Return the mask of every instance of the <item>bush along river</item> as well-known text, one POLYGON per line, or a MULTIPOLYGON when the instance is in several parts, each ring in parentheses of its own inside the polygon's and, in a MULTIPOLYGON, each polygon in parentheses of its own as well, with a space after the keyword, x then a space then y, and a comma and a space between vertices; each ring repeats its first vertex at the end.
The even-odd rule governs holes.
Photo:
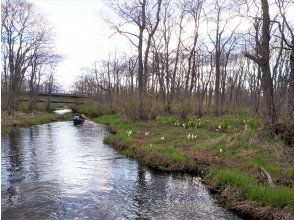
POLYGON ((1 142, 2 164, 1 169, 2 211, 1 215, 3 219, 230 219, 241 219, 216 204, 200 181, 198 177, 174 175, 156 172, 122 155, 111 147, 103 143, 103 139, 107 133, 103 127, 87 120, 82 126, 73 126, 71 122, 57 122, 23 128, 15 128, 11 133, 3 135, 1 142))

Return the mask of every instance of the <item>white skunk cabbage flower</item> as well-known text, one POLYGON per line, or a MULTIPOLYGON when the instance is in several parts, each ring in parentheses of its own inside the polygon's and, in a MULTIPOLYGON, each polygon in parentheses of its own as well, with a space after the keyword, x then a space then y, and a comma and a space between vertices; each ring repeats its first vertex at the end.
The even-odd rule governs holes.
POLYGON ((191 136, 190 132, 187 137, 188 140, 190 140, 191 136))
POLYGON ((127 135, 130 137, 132 135, 132 131, 130 129, 128 132, 127 130, 127 135))

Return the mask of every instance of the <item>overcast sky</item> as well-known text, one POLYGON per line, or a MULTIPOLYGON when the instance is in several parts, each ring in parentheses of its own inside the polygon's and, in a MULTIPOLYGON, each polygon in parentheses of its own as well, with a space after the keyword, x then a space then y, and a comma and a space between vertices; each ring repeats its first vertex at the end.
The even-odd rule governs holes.
POLYGON ((73 81, 81 71, 81 68, 89 66, 96 60, 107 58, 109 52, 113 52, 115 49, 120 50, 121 45, 117 43, 116 37, 109 38, 112 32, 104 20, 104 18, 110 11, 103 0, 31 0, 44 14, 54 28, 56 49, 58 53, 64 56, 64 61, 60 63, 57 69, 57 77, 60 84, 68 91, 73 81))

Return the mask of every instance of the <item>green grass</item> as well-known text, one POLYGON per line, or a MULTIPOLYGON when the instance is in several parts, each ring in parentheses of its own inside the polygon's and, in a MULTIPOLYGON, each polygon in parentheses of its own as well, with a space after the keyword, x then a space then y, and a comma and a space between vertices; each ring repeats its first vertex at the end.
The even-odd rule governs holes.
POLYGON ((2 125, 2 129, 5 128, 5 130, 9 130, 10 129, 5 127, 20 126, 28 126, 40 124, 49 123, 47 122, 62 120, 69 119, 69 115, 68 114, 60 115, 52 113, 36 113, 32 114, 27 114, 20 117, 12 117, 7 120, 6 124, 4 128, 2 125))
POLYGON ((161 158, 165 160, 170 161, 177 163, 183 162, 183 161, 187 160, 187 157, 182 153, 178 151, 177 150, 175 147, 171 146, 167 146, 149 145, 145 145, 147 146, 142 146, 142 150, 147 156, 148 158, 149 156, 152 157, 161 158))
POLYGON ((165 125, 180 125, 180 121, 178 117, 174 115, 162 115, 164 116, 159 115, 156 117, 156 121, 160 124, 165 125))
POLYGON ((104 143, 109 144, 115 144, 115 142, 121 142, 126 144, 131 143, 132 143, 133 139, 130 135, 129 137, 126 131, 125 134, 123 131, 119 131, 116 135, 110 135, 105 137, 104 139, 104 143))
POLYGON ((64 115, 60 115, 48 113, 39 113, 41 114, 36 114, 35 116, 28 118, 19 119, 19 123, 22 125, 33 125, 42 123, 46 123, 52 121, 53 121, 61 119, 65 119, 67 117, 64 115))
POLYGON ((100 124, 107 125, 105 126, 110 126, 110 125, 120 130, 121 129, 127 131, 127 130, 131 130, 133 131, 138 130, 138 128, 137 124, 133 122, 122 117, 121 115, 116 114, 114 115, 104 115, 93 119, 94 122, 100 124))
POLYGON ((142 146, 141 151, 142 149, 142 154, 140 158, 139 159, 141 160, 147 165, 154 167, 156 167, 162 170, 178 170, 180 165, 182 164, 186 164, 191 162, 191 158, 186 155, 172 146, 169 146, 151 145, 152 144, 148 145, 142 146))
POLYGON ((273 164, 269 164, 268 162, 268 158, 259 156, 255 156, 245 161, 244 164, 245 168, 250 169, 254 167, 257 167, 262 166, 272 175, 273 175, 277 174, 281 172, 281 169, 277 166, 273 164))
MULTIPOLYGON (((158 146, 176 146, 180 151, 182 147, 192 147, 196 149, 212 151, 218 152, 221 157, 235 160, 238 159, 248 171, 254 167, 263 166, 270 174, 275 175, 279 174, 282 172, 280 168, 280 161, 275 155, 274 151, 271 150, 266 142, 260 142, 260 140, 256 133, 255 128, 248 128, 233 134, 229 132, 216 131, 216 129, 200 128, 196 126, 186 129, 180 124, 178 124, 178 118, 174 116, 159 116, 154 120, 135 122, 127 119, 120 115, 106 115, 94 119, 95 122, 113 127, 117 130, 117 134, 105 139, 106 143, 112 144, 118 141, 130 144, 134 142, 135 135, 140 136, 144 141, 144 145, 152 144, 158 146), (198 136, 194 139, 188 139, 188 134, 198 136), (127 131, 133 131, 132 135, 128 136, 127 131), (150 132, 150 135, 146 136, 145 137, 144 132, 150 132), (263 146, 267 147, 266 151, 263 146), (223 152, 219 152, 221 148, 223 152)), ((223 116, 217 117, 211 116, 206 118, 201 118, 202 122, 206 120, 211 124, 207 127, 215 126, 220 120, 231 120, 244 127, 245 118, 249 122, 249 116, 242 115, 240 116, 232 116, 233 119, 228 119, 228 116, 223 116), (213 122, 209 122, 213 118, 213 122)), ((289 177, 291 177, 291 172, 283 172, 289 177)), ((259 119, 253 119, 253 124, 259 119)))
MULTIPOLYGON (((166 133, 166 129, 160 126, 155 133, 150 132, 152 133, 146 137, 143 131, 148 131, 156 126, 153 122, 148 122, 144 123, 140 122, 135 122, 128 120, 124 118, 120 115, 106 115, 93 119, 94 122, 108 126, 109 129, 115 128, 116 134, 105 137, 104 142, 108 144, 115 144, 113 145, 125 144, 128 146, 127 149, 123 149, 122 152, 129 157, 136 157, 135 152, 136 147, 134 144, 134 139, 136 135, 142 136, 147 139, 150 144, 141 146, 141 150, 142 154, 137 158, 149 165, 155 167, 160 167, 163 169, 167 169, 168 166, 172 164, 178 164, 182 162, 186 162, 190 160, 185 154, 179 151, 173 146, 166 146, 170 141, 174 140, 175 135, 183 128, 172 127, 166 133), (164 143, 165 146, 160 145, 164 143), (162 136, 164 138, 162 141, 162 136), (131 130, 131 134, 129 133, 131 130)), ((184 143, 186 140, 186 135, 182 135, 180 139, 184 143)))
POLYGON ((285 186, 279 185, 273 188, 259 183, 252 175, 257 175, 257 169, 251 169, 262 166, 271 174, 273 178, 280 178, 281 174, 290 179, 293 178, 294 173, 290 166, 289 161, 279 159, 274 148, 279 142, 270 143, 264 138, 257 136, 257 129, 259 125, 259 119, 252 119, 248 116, 244 115, 239 116, 233 115, 231 119, 227 116, 215 117, 211 116, 194 120, 199 124, 187 127, 183 126, 175 116, 158 116, 155 120, 139 121, 131 121, 120 115, 105 115, 94 119, 94 122, 108 126, 115 134, 105 138, 105 143, 116 145, 123 153, 129 157, 136 158, 148 165, 154 167, 164 170, 174 171, 193 170, 194 149, 196 154, 202 151, 209 156, 217 154, 225 161, 233 165, 237 160, 242 167, 243 173, 238 165, 235 169, 227 168, 211 168, 209 172, 210 176, 216 178, 223 187, 230 186, 241 192, 243 196, 241 200, 251 200, 259 202, 262 206, 271 205, 293 209, 293 188, 285 186), (216 130, 217 126, 221 122, 227 123, 230 128, 216 130), (192 140, 187 138, 189 134, 198 136, 192 140), (132 130, 131 136, 127 133, 132 130), (186 154, 191 151, 191 155, 186 154), (280 167, 283 162, 283 168, 280 167), (251 173, 249 175, 244 172, 251 173))
POLYGON ((174 146, 174 145, 179 146, 198 146, 198 144, 202 141, 213 139, 220 137, 223 134, 213 132, 208 130, 202 129, 190 128, 192 129, 186 130, 180 126, 171 126, 163 125, 155 123, 148 123, 148 122, 143 125, 139 126, 146 131, 151 131, 150 135, 148 137, 148 142, 151 143, 158 144, 162 144, 174 146), (190 137, 193 135, 194 137, 193 139, 188 137, 190 133, 190 137), (164 140, 160 139, 164 136, 164 140))
POLYGON ((228 168, 224 168, 212 167, 209 172, 209 176, 212 177, 217 178, 218 182, 223 186, 230 186, 242 191, 247 199, 260 202, 263 206, 269 205, 273 205, 281 207, 286 207, 294 210, 294 189, 290 187, 282 186, 276 186, 272 188, 266 185, 259 184, 256 179, 236 169, 228 168))
POLYGON ((127 149, 122 151, 123 153, 124 154, 128 157, 132 158, 135 157, 135 152, 134 151, 130 149, 127 149))
POLYGON ((250 150, 254 152, 258 152, 260 148, 252 139, 256 133, 249 130, 241 132, 232 139, 228 139, 226 145, 229 147, 223 146, 225 150, 223 154, 225 156, 229 158, 233 158, 238 154, 242 152, 250 150))
POLYGON ((189 129, 194 127, 199 128, 203 128, 221 131, 222 132, 234 132, 246 129, 250 129, 255 130, 259 128, 262 124, 260 119, 250 117, 249 115, 226 115, 222 116, 210 116, 202 118, 192 117, 188 118, 183 124, 186 129, 189 129))
POLYGON ((284 175, 290 178, 293 178, 294 180, 294 168, 285 168, 287 169, 283 169, 282 172, 284 175))
POLYGON ((117 131, 118 132, 114 135, 110 135, 105 137, 104 139, 104 143, 109 144, 115 144, 116 142, 120 142, 126 144, 130 144, 133 142, 133 138, 134 134, 138 131, 138 126, 134 123, 126 119, 122 118, 122 116, 118 115, 104 115, 106 116, 101 116, 94 119, 92 120, 96 123, 108 126, 114 127, 117 131))

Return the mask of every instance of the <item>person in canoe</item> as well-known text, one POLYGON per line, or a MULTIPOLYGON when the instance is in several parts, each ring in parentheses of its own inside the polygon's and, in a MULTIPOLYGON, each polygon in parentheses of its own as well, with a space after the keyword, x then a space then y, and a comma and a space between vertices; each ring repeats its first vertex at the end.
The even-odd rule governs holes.
POLYGON ((80 114, 79 118, 83 120, 87 120, 87 118, 84 114, 80 114))
POLYGON ((79 125, 83 123, 86 119, 86 116, 85 115, 78 112, 79 113, 76 113, 73 119, 74 125, 79 125))

